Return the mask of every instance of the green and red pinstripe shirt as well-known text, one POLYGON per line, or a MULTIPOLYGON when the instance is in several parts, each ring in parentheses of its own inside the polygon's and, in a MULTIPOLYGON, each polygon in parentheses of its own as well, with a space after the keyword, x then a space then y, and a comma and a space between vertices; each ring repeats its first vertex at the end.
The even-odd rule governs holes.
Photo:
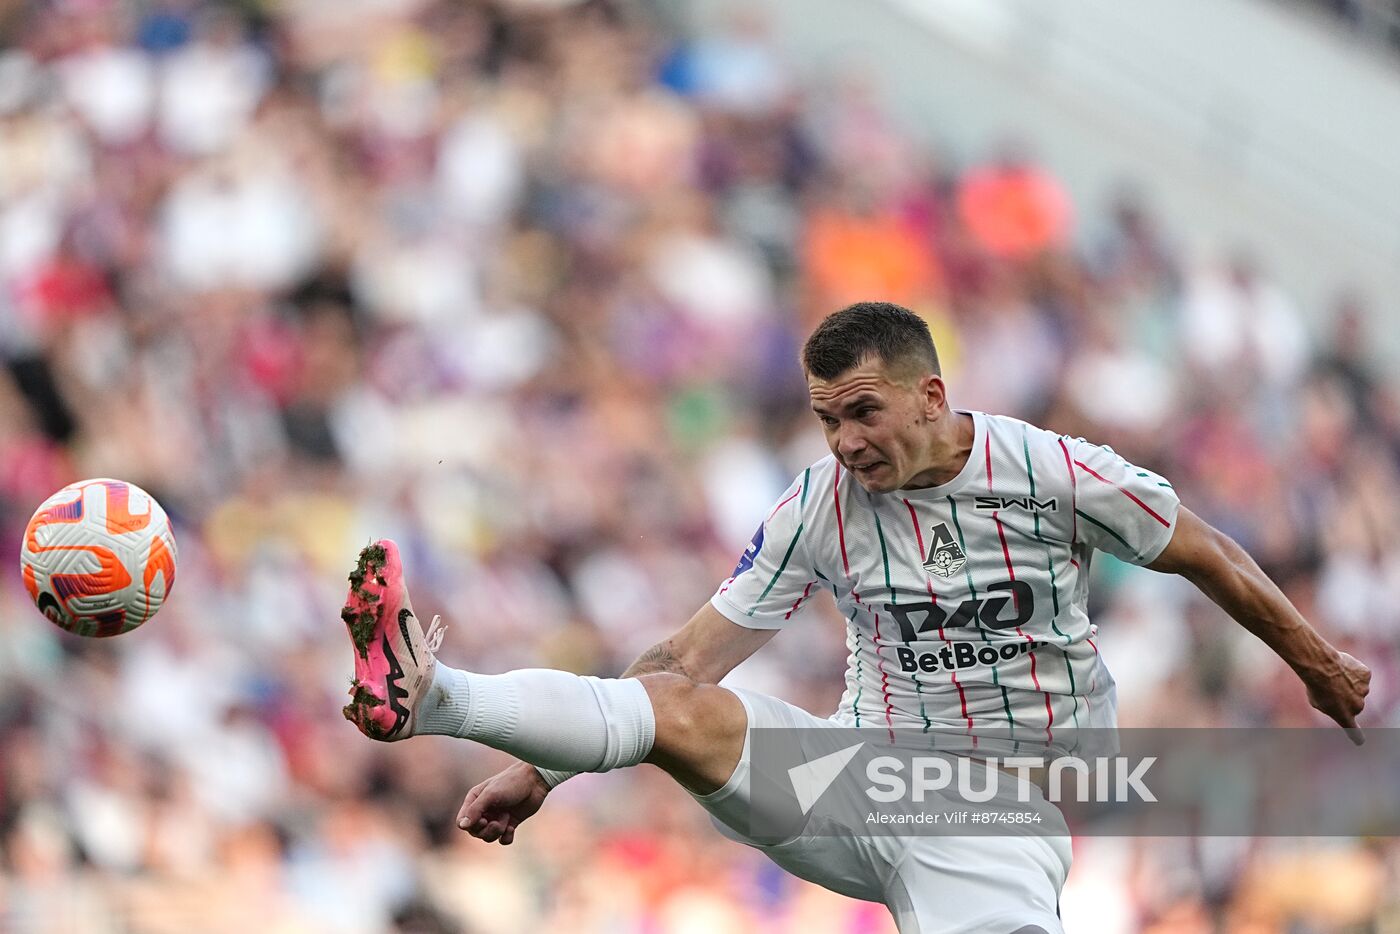
POLYGON ((956 478, 938 487, 870 495, 830 456, 807 468, 779 498, 735 571, 711 600, 718 611, 741 626, 780 629, 799 624, 806 607, 824 591, 831 594, 847 621, 848 664, 844 697, 833 719, 844 725, 882 726, 968 733, 1050 743, 1056 729, 1116 726, 1115 686, 1098 653, 1087 609, 1088 570, 1095 549, 1146 565, 1160 554, 1172 535, 1179 502, 1169 482, 1124 460, 1110 448, 1049 432, 1015 419, 976 412, 973 454, 956 478))

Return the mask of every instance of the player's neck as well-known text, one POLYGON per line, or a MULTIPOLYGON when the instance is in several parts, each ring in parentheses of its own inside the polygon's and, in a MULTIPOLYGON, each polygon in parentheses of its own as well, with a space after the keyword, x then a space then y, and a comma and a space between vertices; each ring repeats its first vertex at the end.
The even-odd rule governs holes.
POLYGON ((929 453, 928 466, 904 485, 903 489, 921 489, 943 485, 957 477, 966 465, 971 455, 976 431, 976 422, 971 414, 949 410, 945 418, 939 420, 929 453))

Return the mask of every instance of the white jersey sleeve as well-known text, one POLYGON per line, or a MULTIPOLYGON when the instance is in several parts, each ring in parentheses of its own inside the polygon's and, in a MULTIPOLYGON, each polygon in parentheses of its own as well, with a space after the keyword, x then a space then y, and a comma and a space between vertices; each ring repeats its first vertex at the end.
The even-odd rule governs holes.
POLYGON ((758 529, 733 572, 711 599, 711 603, 722 615, 739 625, 756 629, 779 629, 786 626, 804 611, 817 588, 812 563, 806 548, 803 512, 807 499, 809 472, 797 479, 782 495, 758 529))
POLYGON ((1180 502, 1171 485, 1159 475, 1130 464, 1109 447, 1096 445, 1080 439, 1065 439, 1073 463, 1076 534, 1080 541, 1132 564, 1145 565, 1156 559, 1166 547, 1173 534, 1180 502))

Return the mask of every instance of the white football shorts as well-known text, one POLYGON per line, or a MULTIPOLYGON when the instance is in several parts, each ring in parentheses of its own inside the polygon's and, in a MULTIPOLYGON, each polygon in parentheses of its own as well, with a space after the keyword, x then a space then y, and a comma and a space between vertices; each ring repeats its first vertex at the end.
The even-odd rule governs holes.
MULTIPOLYGON (((746 836, 752 809, 749 797, 751 770, 750 740, 747 735, 740 761, 725 786, 708 795, 691 795, 710 813, 722 835, 758 849, 791 874, 850 897, 886 904, 901 934, 1012 934, 1027 929, 1064 934, 1058 914, 1058 899, 1072 861, 1068 835, 978 836, 895 836, 887 833, 860 836, 802 833, 789 841, 770 846, 746 836)), ((780 699, 746 690, 729 688, 744 704, 750 728, 841 728, 837 723, 813 715, 780 699)))

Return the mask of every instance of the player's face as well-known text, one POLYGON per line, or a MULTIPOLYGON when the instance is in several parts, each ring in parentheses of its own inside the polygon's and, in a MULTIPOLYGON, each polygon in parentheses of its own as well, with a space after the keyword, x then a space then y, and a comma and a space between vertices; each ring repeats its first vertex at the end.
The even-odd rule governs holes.
POLYGON ((902 488, 929 466, 931 443, 930 421, 945 409, 942 380, 930 374, 919 378, 890 373, 879 359, 869 359, 829 381, 808 374, 808 384, 813 410, 821 421, 829 447, 838 460, 867 491, 883 493, 902 488))

